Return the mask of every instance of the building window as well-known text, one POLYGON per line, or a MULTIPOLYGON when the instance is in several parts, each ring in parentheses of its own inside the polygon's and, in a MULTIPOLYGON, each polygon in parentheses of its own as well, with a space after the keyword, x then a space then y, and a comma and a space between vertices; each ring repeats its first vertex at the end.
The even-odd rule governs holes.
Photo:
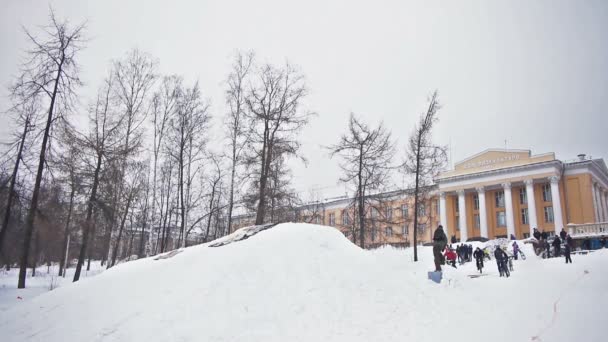
POLYGON ((402 228, 402 233, 405 237, 406 236, 409 234, 408 223, 405 223, 402 228))
POLYGON ((528 233, 524 233, 523 235, 524 239, 526 239, 530 237, 530 234, 528 233))
POLYGON ((403 218, 407 218, 409 214, 408 212, 408 208, 407 204, 403 204, 401 207, 402 216, 403 218))
POLYGON ((335 226, 335 213, 330 213, 329 216, 329 225, 331 226, 335 226))
POLYGON ((497 191, 495 194, 495 206, 498 208, 503 208, 505 207, 505 203, 504 192, 502 191, 497 191))
POLYGON ((426 216, 426 209, 424 203, 419 203, 418 206, 418 215, 419 217, 423 217, 426 216))
POLYGON ((521 222, 523 225, 527 225, 529 224, 528 213, 528 208, 522 208, 521 211, 521 222))
POLYGON ((546 206, 548 207, 544 207, 544 211, 545 221, 547 223, 552 223, 554 222, 554 218, 553 207, 551 206, 546 206))
POLYGON ((546 202, 552 202, 552 197, 550 184, 546 183, 548 184, 543 184, 542 189, 543 197, 543 201, 546 202))
POLYGON ((474 224, 476 229, 480 229, 480 216, 479 214, 475 214, 474 217, 474 224))
POLYGON ((478 194, 474 194, 473 198, 474 202, 474 210, 479 210, 479 198, 478 194))
POLYGON ((458 216, 456 216, 455 219, 455 226, 457 231, 461 230, 460 229, 460 221, 458 216))
POLYGON ((519 196, 520 204, 524 205, 527 204, 527 194, 524 188, 521 188, 519 191, 519 196))
POLYGON ((392 237, 393 233, 392 227, 386 227, 385 230, 385 236, 390 237, 392 237))
POLYGON ((387 209, 386 207, 386 219, 389 221, 393 220, 392 219, 393 213, 393 209, 392 207, 388 207, 387 209))
POLYGON ((373 207, 371 209, 371 218, 373 219, 377 218, 378 214, 378 212, 377 208, 373 207))
POLYGON ((346 210, 343 210, 342 213, 342 225, 349 225, 349 218, 348 214, 346 210))
POLYGON ((423 234, 425 232, 426 228, 426 224, 423 224, 419 223, 418 226, 418 234, 423 234))
POLYGON ((500 212, 496 212, 496 216, 497 226, 500 227, 506 227, 506 215, 504 211, 498 211, 500 212))

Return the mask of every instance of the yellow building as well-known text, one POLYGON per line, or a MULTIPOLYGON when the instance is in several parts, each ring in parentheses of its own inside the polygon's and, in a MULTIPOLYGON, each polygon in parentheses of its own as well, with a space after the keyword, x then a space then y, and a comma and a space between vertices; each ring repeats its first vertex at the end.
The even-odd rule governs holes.
MULTIPOLYGON (((591 223, 594 231, 603 234, 608 231, 608 191, 608 169, 602 159, 590 159, 581 154, 575 161, 562 161, 555 159, 554 153, 534 155, 528 150, 489 149, 455 164, 454 169, 440 173, 419 211, 418 243, 431 242, 434 229, 441 223, 449 237, 454 236, 461 241, 476 237, 492 238, 515 236, 519 239, 529 237, 534 227, 551 234, 557 234, 563 228, 581 226, 580 232, 591 223)), ((366 213, 366 247, 373 247, 386 244, 409 247, 413 241, 413 197, 409 189, 374 195, 366 213)), ((348 197, 304 205, 296 209, 296 221, 334 226, 351 239, 356 228, 353 199, 348 197)), ((239 226, 251 224, 248 216, 238 218, 239 226)))
POLYGON ((466 159, 456 164, 453 170, 442 172, 436 180, 440 198, 441 222, 448 227, 448 232, 463 240, 476 236, 492 238, 514 235, 518 238, 524 238, 530 236, 534 227, 549 233, 557 233, 569 223, 578 224, 604 222, 608 220, 608 170, 602 159, 587 159, 583 154, 575 161, 563 162, 556 159, 553 153, 532 156, 529 150, 516 150, 490 149, 466 159))

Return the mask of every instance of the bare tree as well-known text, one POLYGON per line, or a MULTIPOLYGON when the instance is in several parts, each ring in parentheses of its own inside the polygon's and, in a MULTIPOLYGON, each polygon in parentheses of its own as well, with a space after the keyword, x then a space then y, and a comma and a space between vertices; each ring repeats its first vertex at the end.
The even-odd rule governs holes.
MULTIPOLYGON (((15 141, 12 145, 16 148, 17 152, 15 157, 13 170, 10 176, 10 183, 7 196, 6 206, 2 223, 0 230, 0 258, 3 258, 3 247, 6 234, 11 216, 11 212, 16 195, 16 184, 20 165, 24 157, 24 151, 29 133, 33 130, 37 120, 39 108, 37 97, 34 97, 28 101, 18 101, 18 105, 12 109, 16 114, 17 125, 22 128, 21 133, 17 134, 15 141)), ((13 149, 11 147, 9 151, 13 149)))
POLYGON ((196 83, 190 88, 181 88, 178 100, 176 113, 170 120, 170 125, 168 134, 167 149, 168 154, 176 161, 178 182, 177 180, 179 201, 180 221, 180 239, 179 243, 181 247, 185 247, 185 234, 189 216, 190 204, 188 200, 192 176, 193 163, 198 162, 202 158, 207 137, 204 133, 208 124, 210 117, 208 113, 208 105, 202 100, 198 83, 196 83))
POLYGON ((110 264, 109 262, 107 268, 113 267, 115 265, 122 236, 126 221, 132 207, 133 203, 137 200, 140 193, 142 191, 146 175, 146 169, 143 163, 134 162, 127 164, 125 176, 126 176, 123 194, 125 198, 125 207, 123 211, 118 233, 112 255, 110 264))
POLYGON ((226 100, 229 110, 225 118, 225 125, 230 143, 230 179, 228 200, 227 227, 228 233, 232 233, 232 215, 234 207, 236 172, 242 162, 242 154, 244 149, 248 142, 248 135, 244 125, 244 115, 246 94, 245 83, 252 65, 254 57, 252 51, 246 54, 238 53, 235 58, 232 68, 232 72, 228 75, 228 88, 226 92, 226 100))
POLYGON ((406 174, 414 177, 414 230, 413 234, 414 256, 414 261, 418 261, 417 249, 418 219, 421 204, 428 199, 428 195, 429 187, 432 183, 434 178, 444 166, 447 160, 446 147, 433 144, 432 139, 432 131, 433 125, 438 121, 437 112, 440 108, 438 100, 438 92, 435 90, 429 99, 429 103, 426 112, 421 114, 419 121, 411 135, 408 141, 404 171, 406 174))
MULTIPOLYGON (((147 114, 149 102, 149 92, 156 79, 156 63, 151 56, 134 49, 128 53, 126 57, 113 63, 113 75, 112 94, 116 102, 117 110, 121 110, 123 117, 124 153, 119 161, 119 178, 115 183, 114 197, 111 206, 116 209, 120 206, 118 200, 123 198, 122 194, 127 160, 138 152, 142 143, 143 127, 147 114)), ((112 228, 106 234, 104 244, 105 254, 110 256, 112 234, 115 226, 116 215, 112 215, 112 228)))
POLYGON ((74 133, 74 138, 85 151, 82 155, 93 157, 92 160, 84 160, 87 168, 91 182, 88 200, 86 204, 86 217, 82 230, 82 239, 77 266, 74 276, 74 282, 78 281, 80 276, 81 270, 85 260, 91 227, 94 207, 97 203, 97 193, 103 162, 107 163, 122 157, 123 152, 121 143, 122 139, 120 129, 123 124, 122 118, 125 116, 117 116, 111 109, 111 94, 112 80, 110 76, 105 83, 99 92, 96 103, 91 107, 89 116, 90 124, 90 130, 89 134, 84 136, 74 133))
POLYGON ((281 68, 267 64, 257 70, 255 84, 251 88, 246 98, 247 109, 246 114, 249 126, 249 135, 251 139, 248 161, 251 166, 257 166, 257 197, 256 224, 262 224, 267 220, 268 183, 273 162, 281 156, 298 156, 300 144, 296 136, 308 122, 312 113, 301 111, 301 102, 307 94, 307 89, 303 77, 295 68, 288 64, 281 68))
MULTIPOLYGON (((181 90, 182 79, 177 76, 166 76, 163 79, 159 90, 155 93, 152 101, 153 123, 154 128, 153 165, 151 216, 152 226, 157 224, 156 216, 157 194, 157 177, 158 163, 161 151, 164 141, 165 134, 168 128, 169 120, 174 114, 176 110, 179 94, 181 90)), ((147 253, 151 251, 152 234, 150 234, 148 242, 147 253)), ((159 218, 158 225, 160 227, 162 220, 162 214, 159 218)), ((160 203, 160 208, 162 213, 162 203, 160 203)))
POLYGON ((46 155, 49 144, 50 133, 54 122, 63 114, 68 112, 75 94, 76 87, 80 85, 79 72, 76 58, 83 45, 83 39, 84 23, 73 27, 69 25, 67 21, 58 21, 51 10, 50 17, 50 24, 43 28, 41 37, 37 37, 25 30, 32 47, 27 53, 28 57, 21 69, 21 73, 11 90, 12 95, 21 99, 28 100, 41 94, 45 95, 48 102, 48 107, 46 123, 43 134, 37 171, 30 204, 25 224, 23 246, 20 265, 18 288, 25 288, 26 272, 31 240, 34 228, 34 221, 37 213, 40 190, 46 159, 46 155))
POLYGON ((371 199, 370 194, 383 188, 390 179, 390 171, 394 168, 393 159, 395 152, 395 146, 390 133, 381 122, 377 127, 370 127, 351 114, 348 127, 348 132, 342 135, 339 142, 335 145, 329 147, 331 159, 337 155, 342 159, 340 166, 344 174, 339 180, 345 183, 353 183, 356 189, 355 204, 359 228, 358 236, 353 236, 355 243, 359 240, 360 248, 365 248, 365 240, 366 220, 368 213, 366 205, 371 199))

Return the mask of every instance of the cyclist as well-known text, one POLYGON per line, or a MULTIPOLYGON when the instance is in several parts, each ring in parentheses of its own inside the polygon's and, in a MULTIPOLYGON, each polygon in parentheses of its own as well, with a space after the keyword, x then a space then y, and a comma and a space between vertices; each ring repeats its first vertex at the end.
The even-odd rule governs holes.
POLYGON ((509 270, 507 266, 508 258, 508 256, 504 250, 498 246, 497 246, 495 251, 494 253, 496 260, 500 276, 501 277, 505 276, 508 277, 510 276, 509 270))
POLYGON ((480 273, 482 273, 482 270, 484 266, 483 264, 483 260, 485 256, 484 250, 483 252, 478 246, 473 254, 473 255, 476 261, 476 266, 480 273))

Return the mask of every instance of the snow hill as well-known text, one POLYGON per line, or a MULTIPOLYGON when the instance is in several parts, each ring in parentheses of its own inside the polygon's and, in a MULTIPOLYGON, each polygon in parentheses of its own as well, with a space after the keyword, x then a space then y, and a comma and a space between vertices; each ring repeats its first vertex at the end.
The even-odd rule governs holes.
POLYGON ((528 260, 515 262, 515 270, 510 278, 498 278, 495 262, 486 263, 487 276, 472 279, 467 276, 475 273, 475 266, 470 263, 458 269, 446 268, 443 282, 437 285, 427 279, 426 272, 432 268, 432 250, 426 247, 420 249, 420 262, 412 263, 412 249, 402 250, 387 248, 371 251, 360 250, 333 228, 303 224, 281 224, 261 231, 245 240, 214 247, 204 245, 188 248, 167 258, 150 258, 126 263, 78 283, 64 286, 0 313, 0 339, 5 342, 22 341, 147 341, 401 341, 543 341, 604 340, 608 297, 608 249, 585 256, 573 256, 574 264, 565 265, 563 259, 539 260, 527 249, 528 260))

